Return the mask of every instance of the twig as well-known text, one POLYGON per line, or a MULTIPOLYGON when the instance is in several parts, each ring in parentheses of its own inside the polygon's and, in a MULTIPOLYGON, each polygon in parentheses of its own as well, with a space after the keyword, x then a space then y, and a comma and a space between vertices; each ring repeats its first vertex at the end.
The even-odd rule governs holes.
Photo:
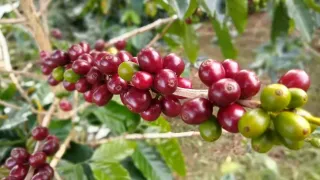
POLYGON ((160 34, 158 33, 146 46, 146 47, 150 47, 155 43, 161 38, 163 37, 170 27, 174 21, 172 21, 165 26, 160 34))
POLYGON ((6 107, 9 107, 13 109, 19 110, 22 108, 20 107, 15 105, 4 101, 2 100, 0 100, 0 104, 6 107))
POLYGON ((75 134, 75 133, 72 129, 71 131, 63 143, 60 147, 59 149, 54 156, 51 162, 50 161, 50 166, 53 168, 55 168, 60 160, 61 160, 62 157, 66 151, 66 150, 75 134))
POLYGON ((26 22, 26 19, 22 17, 23 18, 16 18, 4 19, 0 19, 0 24, 17 24, 26 22))
POLYGON ((23 75, 24 77, 28 77, 33 79, 40 80, 44 79, 43 76, 37 74, 24 71, 19 71, 13 70, 9 71, 0 69, 0 73, 6 73, 10 74, 10 73, 18 75, 23 75))
POLYGON ((198 136, 201 134, 197 131, 187 131, 189 132, 172 133, 174 132, 162 133, 154 133, 136 134, 129 134, 121 136, 113 137, 105 139, 102 139, 98 141, 94 142, 91 143, 92 146, 103 144, 114 140, 124 139, 129 140, 133 140, 152 139, 161 139, 176 138, 189 137, 194 136, 198 136))
POLYGON ((160 19, 157 20, 152 23, 134 30, 126 33, 122 35, 109 40, 109 41, 105 43, 105 46, 106 48, 111 46, 117 42, 121 40, 125 40, 131 37, 135 36, 139 34, 150 30, 163 24, 169 23, 176 20, 177 19, 177 15, 175 15, 173 16, 168 18, 160 19))
POLYGON ((55 170, 54 172, 54 176, 56 180, 64 180, 60 177, 59 173, 55 170))
MULTIPOLYGON (((204 89, 193 89, 177 88, 177 89, 173 94, 175 95, 184 97, 189 98, 203 97, 207 97, 208 93, 208 90, 204 89)), ((252 108, 256 108, 260 107, 260 101, 254 100, 238 100, 237 103, 245 107, 252 108)))
POLYGON ((51 1, 52 0, 48 0, 44 1, 46 0, 41 0, 40 3, 40 9, 38 15, 40 16, 44 14, 47 10, 49 5, 50 5, 51 1))

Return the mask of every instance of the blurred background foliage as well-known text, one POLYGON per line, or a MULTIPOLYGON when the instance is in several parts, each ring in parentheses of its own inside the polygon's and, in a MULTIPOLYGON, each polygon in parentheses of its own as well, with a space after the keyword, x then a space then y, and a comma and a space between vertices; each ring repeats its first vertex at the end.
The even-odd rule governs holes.
MULTIPOLYGON (((310 102, 307 107, 313 114, 318 115, 320 84, 316 79, 319 75, 319 57, 320 45, 318 29, 320 25, 320 5, 318 0, 197 0, 54 0, 49 7, 47 17, 49 28, 50 40, 54 48, 66 50, 71 44, 84 40, 93 45, 97 39, 108 40, 137 28, 151 23, 160 18, 165 18, 176 14, 180 18, 173 23, 164 37, 153 46, 163 54, 170 52, 180 54, 189 64, 184 76, 191 78, 195 88, 202 88, 196 76, 195 70, 200 62, 206 58, 220 59, 231 58, 238 60, 242 67, 250 67, 257 71, 265 83, 275 81, 283 71, 293 68, 304 68, 311 74, 313 80, 310 92, 310 102), (57 39, 54 35, 54 30, 60 31, 62 37, 57 39)), ((318 130, 310 141, 313 146, 307 143, 303 149, 298 151, 290 151, 277 146, 269 154, 259 154, 252 152, 248 142, 244 141, 240 135, 227 134, 214 143, 203 142, 199 137, 179 139, 137 141, 115 140, 98 147, 87 144, 93 140, 133 133, 160 132, 180 132, 198 129, 186 125, 177 119, 163 117, 152 123, 142 122, 139 116, 132 113, 119 103, 117 96, 105 107, 90 107, 79 113, 75 121, 65 118, 65 114, 59 111, 59 116, 55 117, 50 126, 50 132, 57 135, 62 141, 67 137, 71 129, 75 128, 77 134, 58 167, 58 172, 66 179, 193 179, 219 179, 224 180, 249 179, 295 179, 299 180, 320 179, 319 162, 320 158, 318 130)), ((13 147, 22 146, 33 149, 35 143, 29 138, 31 129, 37 124, 38 118, 31 108, 47 109, 54 99, 54 94, 72 100, 73 94, 68 93, 59 88, 52 90, 44 80, 25 77, 20 77, 22 86, 31 98, 34 104, 27 104, 21 96, 15 86, 5 73, 0 73, 0 99, 15 104, 19 108, 7 108, 0 105, 0 165, 13 147)), ((11 25, 1 24, 0 29, 5 36, 14 69, 24 69, 29 62, 33 65, 29 71, 40 73, 38 48, 28 28, 21 24, 11 25)), ((145 47, 156 34, 162 32, 163 26, 153 30, 142 33, 128 40, 126 50, 135 55, 141 48, 145 47)), ((15 13, 11 10, 20 2, 11 0, 0 0, 0 18, 15 18, 15 13)), ((8 173, 4 168, 0 168, 0 178, 8 173)), ((37 7, 40 1, 35 1, 37 7)), ((79 104, 84 102, 81 98, 79 104)))

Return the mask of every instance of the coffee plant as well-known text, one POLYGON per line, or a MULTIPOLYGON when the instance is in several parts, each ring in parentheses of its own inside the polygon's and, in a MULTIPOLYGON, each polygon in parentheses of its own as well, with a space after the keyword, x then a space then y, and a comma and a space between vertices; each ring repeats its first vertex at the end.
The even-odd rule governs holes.
MULTIPOLYGON (((0 177, 5 180, 93 179, 104 180, 140 179, 161 180, 176 179, 187 175, 186 161, 177 138, 198 136, 206 143, 214 143, 224 136, 240 134, 249 153, 257 152, 255 162, 261 158, 269 162, 269 171, 273 161, 261 155, 283 146, 289 152, 312 147, 320 148, 320 140, 318 129, 320 119, 304 108, 310 98, 309 90, 315 80, 311 78, 305 64, 313 56, 320 57, 312 42, 319 24, 319 3, 313 0, 252 0, 188 0, 184 1, 172 0, 130 0, 126 1, 94 0, 74 2, 45 0, 41 1, 21 0, 0 5, 0 25, 1 29, 0 38, 1 51, 0 78, 0 177), (270 41, 256 50, 256 60, 247 69, 239 65, 237 48, 234 40, 246 33, 247 22, 252 14, 266 12, 271 15, 270 41), (214 44, 218 45, 224 58, 216 60, 211 57, 200 57, 202 45, 199 39, 200 29, 207 24, 214 30, 214 44), (170 124, 174 121, 181 121, 197 131, 172 132, 170 124)), ((222 166, 226 175, 221 179, 237 179, 234 172, 227 168, 239 166, 228 159, 222 166)), ((274 171, 260 175, 268 179, 276 179, 278 172, 274 171)), ((308 173, 301 180, 310 177, 308 173)))

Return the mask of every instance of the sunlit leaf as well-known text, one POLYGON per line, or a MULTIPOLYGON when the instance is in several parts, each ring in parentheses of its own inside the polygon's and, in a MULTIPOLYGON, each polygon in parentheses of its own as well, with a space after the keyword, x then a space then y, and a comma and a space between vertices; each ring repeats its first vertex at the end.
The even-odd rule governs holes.
POLYGON ((93 169, 94 176, 96 179, 97 180, 130 180, 130 177, 128 171, 123 167, 122 167, 120 163, 116 162, 106 162, 103 161, 99 162, 91 163, 92 171, 93 169))
POLYGON ((191 3, 189 2, 193 0, 168 0, 168 1, 170 4, 174 9, 180 19, 183 19, 185 17, 185 13, 186 13, 189 7, 190 4, 191 3))
POLYGON ((247 2, 249 1, 247 0, 227 0, 226 2, 228 15, 231 17, 234 24, 237 29, 240 33, 244 32, 247 22, 248 6, 247 2))

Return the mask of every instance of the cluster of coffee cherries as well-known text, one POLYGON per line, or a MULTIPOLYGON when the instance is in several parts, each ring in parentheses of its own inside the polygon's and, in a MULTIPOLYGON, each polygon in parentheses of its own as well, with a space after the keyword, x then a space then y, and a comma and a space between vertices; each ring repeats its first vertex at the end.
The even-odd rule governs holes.
POLYGON ((18 147, 11 150, 10 156, 5 163, 5 167, 10 170, 9 176, 2 179, 3 180, 23 180, 26 176, 28 172, 30 166, 34 168, 35 170, 32 180, 48 180, 53 179, 54 174, 54 170, 50 166, 48 163, 46 163, 47 156, 51 156, 55 154, 59 148, 59 139, 53 135, 49 135, 48 129, 44 127, 38 126, 32 130, 32 135, 33 139, 37 141, 41 141, 40 150, 30 155, 26 149, 18 147))

